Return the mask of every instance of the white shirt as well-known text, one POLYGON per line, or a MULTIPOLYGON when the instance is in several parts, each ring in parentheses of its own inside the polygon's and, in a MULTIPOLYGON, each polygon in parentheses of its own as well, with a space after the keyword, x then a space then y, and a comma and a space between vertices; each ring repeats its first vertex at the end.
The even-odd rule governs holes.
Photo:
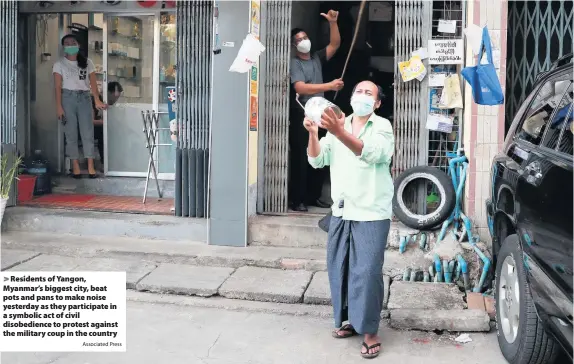
POLYGON ((93 73, 95 70, 93 63, 89 58, 87 61, 87 69, 80 69, 78 66, 77 61, 71 61, 65 58, 62 58, 56 62, 53 67, 53 72, 61 75, 63 80, 62 83, 62 88, 64 89, 76 91, 89 91, 90 87, 89 74, 93 73))

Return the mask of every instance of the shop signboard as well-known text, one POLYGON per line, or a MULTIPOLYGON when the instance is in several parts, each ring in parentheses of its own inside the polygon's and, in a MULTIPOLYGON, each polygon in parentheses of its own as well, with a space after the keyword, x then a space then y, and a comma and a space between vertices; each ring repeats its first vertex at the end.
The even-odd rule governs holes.
POLYGON ((98 12, 102 13, 113 12, 133 12, 166 11, 175 10, 176 5, 176 1, 155 1, 150 1, 23 1, 19 3, 19 11, 25 13, 61 13, 72 12, 76 13, 81 12, 98 12))
POLYGON ((433 65, 440 64, 463 64, 464 54, 464 44, 462 39, 444 39, 440 40, 428 40, 428 54, 429 64, 433 65))

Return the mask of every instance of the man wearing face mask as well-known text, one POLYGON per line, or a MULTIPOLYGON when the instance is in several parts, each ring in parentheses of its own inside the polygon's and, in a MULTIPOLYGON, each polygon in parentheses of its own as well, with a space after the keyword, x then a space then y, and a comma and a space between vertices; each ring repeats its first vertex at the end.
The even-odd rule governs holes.
MULTIPOLYGON (((303 29, 297 28, 293 29, 291 33, 292 44, 295 48, 295 56, 291 59, 290 72, 291 83, 295 92, 299 95, 299 100, 303 106, 311 97, 318 96, 323 97, 326 91, 337 91, 343 88, 343 82, 340 78, 327 83, 323 83, 322 67, 323 63, 331 59, 339 48, 341 41, 339 30, 337 23, 338 11, 331 10, 326 14, 321 14, 330 24, 330 44, 325 48, 312 53, 312 43, 303 29)), ((317 172, 310 176, 310 170, 306 160, 306 146, 307 132, 302 126, 301 120, 305 117, 303 109, 293 100, 291 106, 290 142, 292 157, 291 161, 292 181, 291 202, 295 211, 307 211, 306 204, 312 204, 321 207, 329 207, 329 205, 319 200, 323 181, 322 174, 317 172)))
POLYGON ((381 274, 392 212, 393 184, 389 168, 394 149, 394 137, 391 123, 373 112, 380 107, 383 95, 380 87, 369 81, 364 81, 355 86, 351 100, 353 115, 337 117, 331 108, 322 115, 321 126, 329 132, 319 142, 318 125, 306 118, 303 124, 309 133, 308 150, 308 160, 312 167, 319 168, 330 165, 332 198, 334 202, 328 233, 327 264, 336 329, 333 333, 334 338, 347 338, 358 334, 365 335, 360 354, 366 358, 378 357, 381 346, 378 331, 383 301, 383 283, 381 274))

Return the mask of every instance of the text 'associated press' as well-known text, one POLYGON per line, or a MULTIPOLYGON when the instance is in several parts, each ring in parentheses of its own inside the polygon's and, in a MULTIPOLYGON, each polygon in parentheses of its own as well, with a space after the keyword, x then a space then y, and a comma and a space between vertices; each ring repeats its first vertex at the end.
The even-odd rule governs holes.
POLYGON ((2 334, 0 342, 0 351, 19 352, 23 351, 36 352, 52 351, 59 352, 77 352, 81 351, 120 352, 126 351, 126 272, 2 272, 2 334))

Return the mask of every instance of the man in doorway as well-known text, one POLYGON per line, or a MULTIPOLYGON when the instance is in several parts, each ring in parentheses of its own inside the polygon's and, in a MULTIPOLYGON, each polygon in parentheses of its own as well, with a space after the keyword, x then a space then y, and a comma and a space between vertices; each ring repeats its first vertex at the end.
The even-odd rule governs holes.
MULTIPOLYGON (((339 79, 334 80, 328 83, 323 83, 322 64, 334 56, 340 45, 341 41, 337 23, 338 12, 330 9, 327 14, 320 13, 330 24, 330 42, 326 48, 313 52, 311 50, 311 42, 303 29, 297 28, 293 29, 291 35, 292 44, 295 48, 295 56, 291 59, 290 74, 291 82, 295 91, 299 96, 299 101, 303 106, 313 96, 324 96, 325 91, 337 91, 343 88, 343 81, 339 79)), ((300 122, 305 118, 304 111, 296 102, 291 102, 290 142, 292 155, 291 162, 292 179, 291 184, 291 196, 292 208, 296 211, 307 211, 306 205, 310 204, 325 208, 329 207, 329 204, 320 201, 321 191, 323 183, 322 173, 314 173, 310 176, 311 171, 307 163, 306 148, 307 133, 300 122)))
POLYGON ((381 88, 370 81, 362 81, 353 90, 351 101, 353 115, 337 117, 331 108, 322 115, 321 126, 329 132, 319 141, 317 124, 306 118, 303 124, 308 131, 308 160, 312 167, 319 168, 330 166, 333 205, 328 234, 327 264, 336 329, 333 333, 334 338, 347 338, 358 334, 365 335, 360 355, 366 358, 378 357, 381 344, 378 335, 380 316, 383 305, 383 292, 382 269, 392 213, 393 183, 390 173, 390 164, 394 149, 394 136, 390 122, 373 112, 380 107, 383 96, 381 88))
MULTIPOLYGON (((92 95, 92 103, 94 116, 93 120, 94 126, 94 136, 97 141, 97 146, 100 157, 101 167, 103 170, 104 158, 104 142, 103 119, 103 111, 99 110, 95 107, 95 101, 92 95)), ((111 106, 115 104, 123 92, 123 88, 119 82, 113 81, 108 84, 107 104, 111 106)), ((102 96, 100 96, 100 101, 104 102, 103 101, 102 96)))

